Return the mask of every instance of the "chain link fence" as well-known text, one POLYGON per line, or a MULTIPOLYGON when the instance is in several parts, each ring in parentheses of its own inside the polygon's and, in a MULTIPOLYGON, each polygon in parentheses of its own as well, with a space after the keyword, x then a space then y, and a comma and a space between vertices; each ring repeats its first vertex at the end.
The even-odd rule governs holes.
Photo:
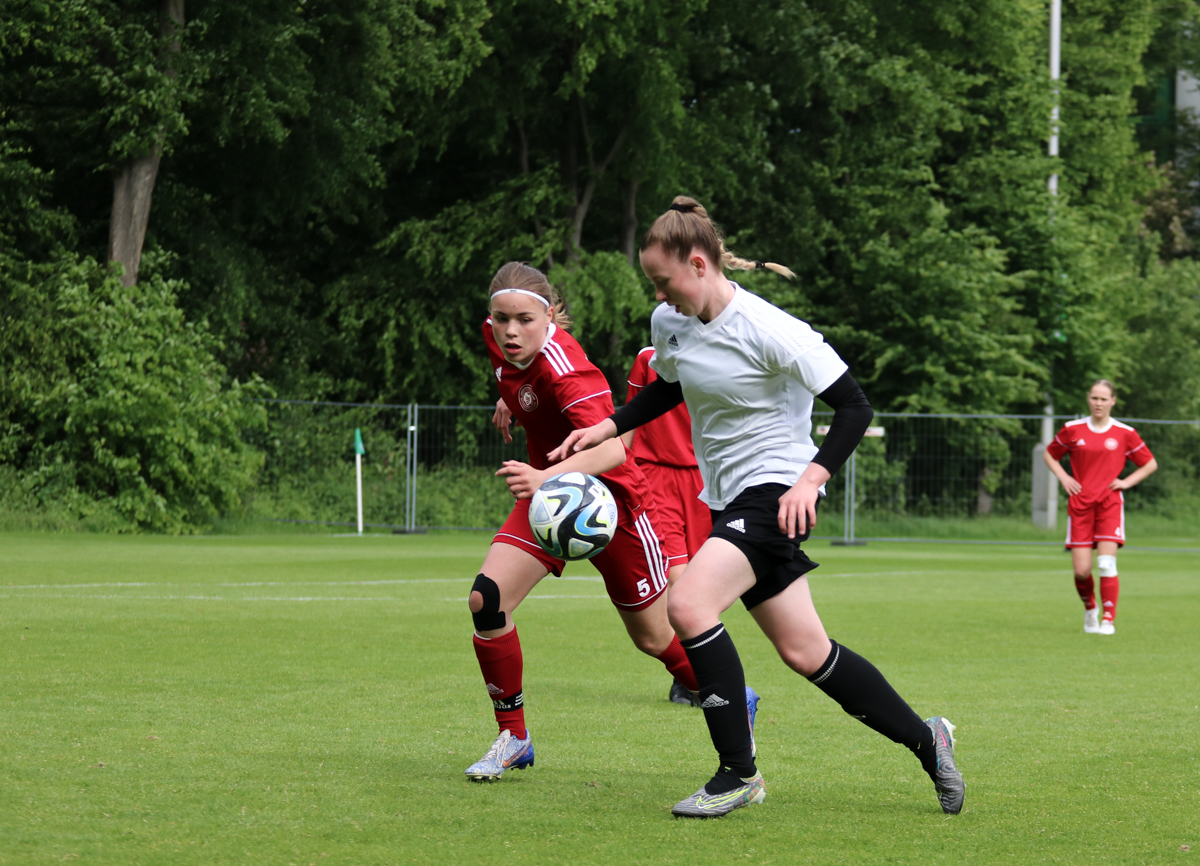
MULTIPOLYGON (((363 493, 366 525, 410 532, 426 529, 494 529, 503 522, 512 504, 504 482, 493 475, 505 459, 526 460, 524 433, 516 427, 509 445, 491 425, 493 406, 440 406, 268 401, 269 428, 252 443, 266 454, 265 469, 253 499, 252 515, 271 519, 350 526, 355 519, 354 430, 360 428, 367 452, 363 459, 363 493)), ((946 526, 992 518, 1031 520, 1034 450, 1042 438, 1043 415, 918 415, 878 413, 874 422, 884 434, 863 439, 850 466, 831 479, 819 524, 822 537, 851 537, 851 523, 857 536, 945 536, 946 526)), ((1127 496, 1127 509, 1167 514, 1200 510, 1200 422, 1124 419, 1136 427, 1159 461, 1160 469, 1127 496)), ((814 413, 814 430, 831 419, 831 414, 814 413)), ((1055 429, 1073 416, 1056 416, 1055 429)))

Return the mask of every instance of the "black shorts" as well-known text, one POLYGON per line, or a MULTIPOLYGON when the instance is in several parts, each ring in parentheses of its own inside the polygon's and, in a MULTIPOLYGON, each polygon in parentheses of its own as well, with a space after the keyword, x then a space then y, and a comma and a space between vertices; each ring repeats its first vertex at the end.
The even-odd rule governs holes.
POLYGON ((756 578, 756 584, 740 597, 747 610, 780 593, 796 580, 818 566, 799 547, 810 536, 808 531, 792 539, 780 531, 778 523, 779 499, 789 488, 784 484, 771 483, 746 488, 722 511, 712 511, 713 527, 709 537, 718 537, 735 545, 748 559, 756 578))

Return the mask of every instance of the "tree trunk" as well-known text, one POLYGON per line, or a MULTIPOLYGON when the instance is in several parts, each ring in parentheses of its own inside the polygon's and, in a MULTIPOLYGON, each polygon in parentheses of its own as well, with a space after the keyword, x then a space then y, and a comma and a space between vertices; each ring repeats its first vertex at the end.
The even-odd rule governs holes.
POLYGON ((638 265, 637 256, 637 221, 636 210, 639 179, 633 178, 626 182, 624 200, 622 212, 622 223, 620 248, 626 255, 631 265, 636 269, 638 265))
POLYGON ((126 162, 114 176, 114 184, 108 255, 109 262, 120 262, 124 268, 122 284, 127 287, 136 283, 144 239, 147 228, 152 193, 161 157, 161 148, 157 147, 150 153, 126 162))
POLYGON ((990 515, 993 506, 994 498, 992 494, 988 491, 988 483, 991 477, 995 474, 994 470, 989 467, 983 467, 978 478, 976 514, 982 516, 990 515))
MULTIPOLYGON (((115 171, 108 251, 108 262, 121 262, 124 269, 122 284, 127 287, 136 284, 149 216, 151 200, 163 149, 161 138, 148 152, 132 158, 115 171)), ((184 24, 184 0, 159 0, 160 33, 170 40, 164 48, 159 60, 167 66, 167 75, 175 75, 171 65, 171 55, 180 53, 181 47, 177 34, 184 24)))
MULTIPOLYGON (((517 137, 519 165, 523 176, 527 177, 530 173, 529 164, 529 151, 527 134, 521 121, 516 121, 515 126, 517 137)), ((535 232, 535 237, 540 240, 545 233, 540 220, 535 214, 533 221, 535 232)), ((554 257, 552 252, 547 254, 547 265, 550 270, 554 268, 554 257)))
POLYGON ((581 96, 576 94, 571 98, 578 112, 579 124, 569 123, 563 169, 564 180, 571 195, 571 204, 568 211, 571 224, 566 257, 568 262, 578 261, 581 247, 583 226, 598 182, 602 177, 613 159, 621 149, 633 123, 637 107, 633 106, 604 159, 597 164, 585 104, 581 96), (579 181, 579 164, 577 150, 577 130, 583 141, 588 171, 581 193, 579 181))

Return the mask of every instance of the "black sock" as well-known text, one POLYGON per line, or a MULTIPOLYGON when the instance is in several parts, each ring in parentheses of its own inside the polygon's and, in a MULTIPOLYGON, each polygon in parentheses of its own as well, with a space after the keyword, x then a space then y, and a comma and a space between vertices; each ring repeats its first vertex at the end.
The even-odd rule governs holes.
POLYGON ((914 752, 928 773, 936 767, 937 759, 931 730, 869 661, 831 640, 830 654, 817 672, 807 679, 841 705, 844 711, 893 741, 904 745, 914 752))
MULTIPOLYGON (((744 674, 736 648, 722 623, 696 637, 681 642, 697 678, 700 701, 713 744, 719 755, 721 767, 714 782, 723 774, 732 774, 740 778, 752 778, 757 772, 753 757, 746 705, 744 674)), ((723 791, 708 791, 713 795, 723 791)))

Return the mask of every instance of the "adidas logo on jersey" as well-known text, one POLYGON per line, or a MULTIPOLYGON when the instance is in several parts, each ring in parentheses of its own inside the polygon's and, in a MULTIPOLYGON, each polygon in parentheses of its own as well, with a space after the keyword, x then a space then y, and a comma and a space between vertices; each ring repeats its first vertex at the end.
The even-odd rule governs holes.
POLYGON ((672 334, 667 341, 669 346, 678 347, 678 341, 676 335, 672 334))
POLYGON ((726 524, 728 528, 738 531, 744 534, 745 532, 744 519, 738 517, 738 519, 731 521, 726 524))
POLYGON ((495 369, 495 373, 498 381, 502 381, 502 367, 498 366, 495 369))
POLYGON ((503 689, 500 688, 491 683, 487 683, 487 689, 490 695, 497 695, 503 693, 503 689))
POLYGON ((715 708, 728 705, 729 702, 714 693, 712 694, 701 703, 700 708, 704 709, 709 708, 715 708))

